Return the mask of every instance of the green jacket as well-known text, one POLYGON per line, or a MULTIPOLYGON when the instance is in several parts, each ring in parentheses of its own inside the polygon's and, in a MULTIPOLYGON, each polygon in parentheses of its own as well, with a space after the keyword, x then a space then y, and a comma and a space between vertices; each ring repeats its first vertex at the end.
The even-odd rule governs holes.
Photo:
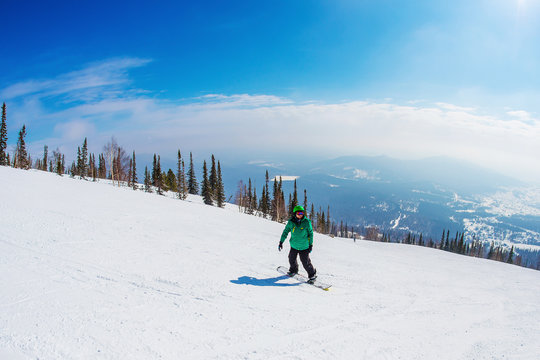
POLYGON ((289 233, 291 233, 290 244, 291 247, 297 250, 304 250, 309 248, 309 246, 313 244, 313 230, 311 222, 308 218, 304 217, 299 224, 297 224, 291 220, 288 221, 283 232, 281 237, 280 242, 283 243, 287 237, 289 233))

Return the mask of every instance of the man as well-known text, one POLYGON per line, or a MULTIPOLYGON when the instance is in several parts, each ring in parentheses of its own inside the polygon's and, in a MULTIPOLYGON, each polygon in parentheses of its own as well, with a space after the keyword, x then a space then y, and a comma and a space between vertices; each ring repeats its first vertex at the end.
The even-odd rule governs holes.
POLYGON ((305 209, 301 206, 296 206, 293 210, 293 215, 287 223, 283 232, 278 246, 278 250, 281 251, 283 247, 283 243, 287 237, 289 233, 291 233, 290 244, 291 248, 289 254, 289 262, 290 266, 288 274, 289 276, 293 276, 298 273, 298 269, 297 256, 299 255, 304 268, 307 271, 310 282, 314 282, 316 278, 316 270, 313 266, 310 259, 309 254, 312 250, 313 242, 313 230, 311 222, 305 215, 305 209))

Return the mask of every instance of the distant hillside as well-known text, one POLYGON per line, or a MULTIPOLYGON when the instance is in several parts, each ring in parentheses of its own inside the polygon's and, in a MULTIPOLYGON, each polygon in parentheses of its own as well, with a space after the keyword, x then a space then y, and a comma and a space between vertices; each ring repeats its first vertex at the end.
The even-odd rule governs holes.
MULTIPOLYGON (((264 182, 264 170, 268 169, 271 177, 278 175, 298 175, 298 190, 308 189, 309 201, 323 207, 330 205, 332 218, 360 227, 375 225, 383 231, 403 233, 410 231, 438 239, 444 229, 454 231, 465 231, 469 240, 474 238, 489 241, 493 240, 518 245, 523 248, 540 245, 540 189, 523 183, 510 177, 464 162, 441 157, 407 161, 381 157, 368 157, 350 156, 328 160, 282 164, 274 167, 261 163, 228 168, 225 177, 228 193, 234 194, 237 180, 250 178, 260 191, 264 182)), ((285 182, 285 192, 292 192, 292 182, 285 182)))

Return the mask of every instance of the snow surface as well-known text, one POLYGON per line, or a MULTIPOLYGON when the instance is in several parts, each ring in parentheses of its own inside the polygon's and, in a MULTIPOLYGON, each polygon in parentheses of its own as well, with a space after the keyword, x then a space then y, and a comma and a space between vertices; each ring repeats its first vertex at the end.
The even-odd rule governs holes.
POLYGON ((322 280, 334 285, 329 292, 286 278, 276 271, 277 265, 287 265, 287 251, 278 252, 277 243, 284 225, 239 213, 233 205, 223 209, 203 205, 197 196, 184 201, 100 183, 67 178, 48 173, 0 167, 0 359, 444 359, 538 359, 540 352, 540 272, 492 261, 467 257, 422 247, 331 238, 316 233, 312 260, 322 280))

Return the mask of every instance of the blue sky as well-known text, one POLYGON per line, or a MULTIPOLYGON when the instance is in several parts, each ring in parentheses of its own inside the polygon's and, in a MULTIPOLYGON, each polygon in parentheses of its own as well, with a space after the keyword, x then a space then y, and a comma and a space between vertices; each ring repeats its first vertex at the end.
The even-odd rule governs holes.
POLYGON ((538 0, 493 0, 489 1, 227 1, 159 1, 155 2, 53 1, 2 1, 4 15, 0 27, 3 37, 0 61, 0 100, 7 103, 10 143, 23 123, 27 124, 29 142, 37 154, 44 144, 60 148, 69 156, 86 135, 97 153, 112 134, 127 148, 144 153, 170 153, 172 158, 177 147, 200 153, 237 154, 255 148, 252 155, 270 159, 296 143, 313 154, 328 157, 348 154, 400 156, 410 158, 443 155, 469 160, 504 172, 510 168, 521 178, 540 181, 539 159, 540 111, 540 5, 538 0))

